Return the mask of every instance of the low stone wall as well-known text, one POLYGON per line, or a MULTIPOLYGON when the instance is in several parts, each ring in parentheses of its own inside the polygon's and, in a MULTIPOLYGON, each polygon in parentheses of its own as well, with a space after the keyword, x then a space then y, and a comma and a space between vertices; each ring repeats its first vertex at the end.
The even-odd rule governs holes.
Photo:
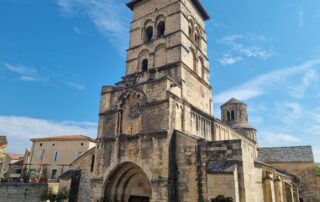
POLYGON ((41 193, 45 190, 47 189, 48 185, 46 184, 15 184, 9 183, 11 184, 4 183, 0 184, 0 202, 41 202, 40 197, 41 193))

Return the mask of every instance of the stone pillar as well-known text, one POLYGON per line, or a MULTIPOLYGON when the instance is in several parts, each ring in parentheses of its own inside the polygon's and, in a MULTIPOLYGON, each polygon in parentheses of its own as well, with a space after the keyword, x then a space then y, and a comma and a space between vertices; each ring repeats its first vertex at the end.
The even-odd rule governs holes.
POLYGON ((277 176, 274 182, 275 190, 275 201, 278 202, 284 202, 284 198, 283 187, 281 178, 278 176, 277 176))
POLYGON ((264 202, 275 202, 275 192, 273 178, 273 174, 271 173, 266 173, 266 177, 264 179, 264 202))

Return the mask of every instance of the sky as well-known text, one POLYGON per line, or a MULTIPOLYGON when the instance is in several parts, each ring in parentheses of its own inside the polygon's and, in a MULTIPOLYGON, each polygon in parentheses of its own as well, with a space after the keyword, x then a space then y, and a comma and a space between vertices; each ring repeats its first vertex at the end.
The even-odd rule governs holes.
MULTIPOLYGON (((126 50, 128 46, 131 12, 125 5, 126 0, 0 0, 0 135, 7 135, 9 143, 9 152, 24 152, 24 148, 31 145, 30 138, 57 135, 84 134, 96 138, 99 103, 101 86, 114 84, 120 80, 125 71, 126 50)), ((220 117, 220 105, 232 97, 236 98, 248 104, 250 124, 258 130, 259 146, 264 147, 306 145, 312 145, 316 162, 320 160, 320 0, 300 0, 241 0, 201 0, 211 18, 206 24, 209 57, 214 100, 215 116, 220 117)))

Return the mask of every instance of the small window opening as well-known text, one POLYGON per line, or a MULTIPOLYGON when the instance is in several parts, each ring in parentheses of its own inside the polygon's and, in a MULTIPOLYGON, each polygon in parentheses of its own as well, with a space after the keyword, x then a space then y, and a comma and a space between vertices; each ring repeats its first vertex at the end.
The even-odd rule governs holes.
POLYGON ((147 28, 145 34, 145 38, 146 42, 150 42, 152 39, 153 33, 153 29, 151 26, 147 28))
POLYGON ((227 120, 231 120, 230 112, 228 110, 227 113, 227 120))
POLYGON ((94 156, 93 154, 91 161, 91 172, 95 171, 94 170, 95 154, 94 156))
POLYGON ((42 145, 44 144, 40 143, 40 147, 42 147, 42 145))
POLYGON ((148 60, 146 59, 145 58, 142 62, 142 71, 147 71, 148 69, 148 60))
POLYGON ((189 31, 189 37, 193 36, 192 35, 192 30, 191 26, 188 27, 189 31))
POLYGON ((58 159, 58 152, 55 152, 54 162, 55 161, 59 160, 58 159))
POLYGON ((165 29, 165 22, 163 21, 159 23, 157 27, 158 34, 156 35, 159 37, 164 37, 165 29))
POLYGON ((55 146, 55 144, 52 144, 52 146, 55 146))
POLYGON ((85 143, 81 143, 81 146, 85 145, 83 144, 85 143))
POLYGON ((233 110, 231 113, 231 120, 234 120, 235 118, 235 114, 233 110))

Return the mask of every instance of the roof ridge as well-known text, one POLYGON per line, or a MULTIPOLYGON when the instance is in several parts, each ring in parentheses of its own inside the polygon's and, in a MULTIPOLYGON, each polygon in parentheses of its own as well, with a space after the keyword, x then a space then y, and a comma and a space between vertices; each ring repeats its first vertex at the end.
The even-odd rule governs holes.
POLYGON ((259 149, 263 149, 276 148, 297 148, 301 147, 299 148, 304 147, 311 147, 312 149, 312 145, 303 145, 299 146, 286 146, 272 147, 259 147, 259 149))

